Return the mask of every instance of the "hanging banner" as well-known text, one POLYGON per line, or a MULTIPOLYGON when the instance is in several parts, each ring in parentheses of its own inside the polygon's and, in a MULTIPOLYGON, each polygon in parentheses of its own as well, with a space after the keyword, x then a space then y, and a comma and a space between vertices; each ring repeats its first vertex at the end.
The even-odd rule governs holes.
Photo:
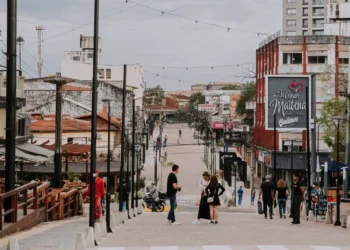
MULTIPOLYGON (((276 128, 281 131, 294 130, 305 130, 307 118, 306 116, 307 106, 311 107, 311 76, 307 75, 298 75, 294 76, 290 75, 270 75, 266 77, 265 91, 266 89, 265 112, 265 130, 274 130, 274 114, 276 114, 276 128), (306 87, 309 87, 309 104, 306 103, 306 87)), ((311 111, 309 115, 311 116, 311 111)))

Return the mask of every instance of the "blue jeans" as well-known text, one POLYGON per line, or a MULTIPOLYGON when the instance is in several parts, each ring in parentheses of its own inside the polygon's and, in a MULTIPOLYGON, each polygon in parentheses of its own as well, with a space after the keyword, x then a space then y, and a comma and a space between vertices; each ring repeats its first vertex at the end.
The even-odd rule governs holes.
POLYGON ((171 197, 170 197, 169 201, 170 199, 170 208, 167 219, 172 222, 175 222, 175 215, 176 199, 176 194, 174 195, 171 197))
POLYGON ((239 195, 238 198, 238 204, 241 205, 242 203, 242 199, 243 199, 242 195, 239 195))
POLYGON ((280 217, 286 213, 286 199, 279 199, 278 201, 279 211, 280 217))
POLYGON ((251 196, 251 204, 254 205, 255 197, 256 196, 251 196))
POLYGON ((125 211, 127 209, 126 204, 127 206, 127 202, 125 201, 123 201, 122 206, 122 210, 125 211))

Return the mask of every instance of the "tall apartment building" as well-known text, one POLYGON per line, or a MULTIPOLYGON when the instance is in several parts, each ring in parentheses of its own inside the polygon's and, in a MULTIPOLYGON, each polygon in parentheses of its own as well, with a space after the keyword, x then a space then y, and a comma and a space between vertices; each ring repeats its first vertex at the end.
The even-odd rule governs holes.
MULTIPOLYGON (((283 0, 283 35, 288 36, 313 35, 322 35, 324 34, 329 35, 329 28, 327 29, 325 25, 338 22, 343 20, 345 21, 349 20, 350 14, 350 0, 283 0)), ((339 34, 339 29, 337 25, 338 32, 339 34)), ((335 30, 334 27, 330 29, 335 30)))

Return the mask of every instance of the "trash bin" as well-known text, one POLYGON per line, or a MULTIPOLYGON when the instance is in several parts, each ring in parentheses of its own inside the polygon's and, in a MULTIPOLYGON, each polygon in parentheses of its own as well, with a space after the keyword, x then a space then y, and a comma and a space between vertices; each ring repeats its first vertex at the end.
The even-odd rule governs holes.
POLYGON ((343 198, 341 199, 340 208, 340 214, 341 226, 346 228, 347 224, 346 226, 347 221, 347 217, 350 216, 350 199, 348 198, 343 198))

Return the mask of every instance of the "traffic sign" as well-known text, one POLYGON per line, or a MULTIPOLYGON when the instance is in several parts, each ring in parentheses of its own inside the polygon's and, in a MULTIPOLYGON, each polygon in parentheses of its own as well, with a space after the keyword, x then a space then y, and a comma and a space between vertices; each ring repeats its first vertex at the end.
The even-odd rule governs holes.
POLYGON ((194 109, 197 110, 198 110, 198 106, 194 106, 194 109))

